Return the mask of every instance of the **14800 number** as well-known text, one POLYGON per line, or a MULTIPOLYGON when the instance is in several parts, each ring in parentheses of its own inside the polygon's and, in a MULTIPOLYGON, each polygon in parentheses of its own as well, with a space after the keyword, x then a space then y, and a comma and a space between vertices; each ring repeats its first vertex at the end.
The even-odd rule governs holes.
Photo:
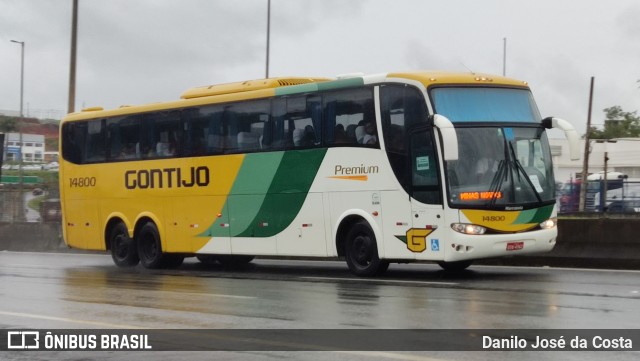
POLYGON ((96 178, 94 177, 76 177, 78 178, 73 177, 75 178, 70 178, 70 187, 94 187, 96 184, 96 178))

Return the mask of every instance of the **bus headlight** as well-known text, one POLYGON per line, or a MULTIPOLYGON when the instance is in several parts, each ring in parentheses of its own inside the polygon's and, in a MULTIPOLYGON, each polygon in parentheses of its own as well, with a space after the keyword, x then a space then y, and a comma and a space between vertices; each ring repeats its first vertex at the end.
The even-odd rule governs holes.
POLYGON ((545 222, 540 223, 540 227, 543 229, 550 229, 556 226, 557 224, 557 218, 550 218, 544 221, 545 222))
POLYGON ((451 225, 452 229, 460 233, 474 235, 481 235, 485 233, 486 232, 486 228, 478 225, 461 223, 455 223, 451 225))

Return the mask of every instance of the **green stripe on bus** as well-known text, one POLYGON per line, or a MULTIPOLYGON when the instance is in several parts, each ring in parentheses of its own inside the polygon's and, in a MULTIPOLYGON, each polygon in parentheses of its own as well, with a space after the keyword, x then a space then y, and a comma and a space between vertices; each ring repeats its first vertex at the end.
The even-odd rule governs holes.
POLYGON ((364 82, 363 78, 358 77, 356 78, 341 79, 332 81, 315 83, 311 83, 275 88, 275 92, 276 96, 297 94, 314 92, 319 91, 331 90, 345 88, 363 86, 364 82))
POLYGON ((546 206, 541 208, 528 210, 519 212, 520 214, 512 224, 519 224, 540 223, 549 218, 553 210, 554 205, 549 205, 551 206, 546 206))
POLYGON ((554 205, 550 205, 545 207, 539 208, 531 221, 531 223, 541 223, 546 220, 549 219, 553 211, 554 207, 554 205))
POLYGON ((275 88, 275 94, 276 96, 296 94, 302 93, 315 92, 318 90, 318 85, 315 83, 306 83, 308 84, 303 84, 283 87, 275 88))
POLYGON ((238 174, 225 203, 224 208, 227 212, 232 212, 231 219, 227 217, 217 219, 201 236, 227 236, 241 233, 252 225, 250 224, 256 216, 263 202, 284 154, 284 152, 271 152, 269 153, 258 153, 246 155, 240 168, 238 174), (220 226, 223 223, 229 223, 229 228, 220 226))
POLYGON ((326 82, 318 83, 318 90, 322 91, 324 90, 328 90, 344 88, 363 86, 364 82, 363 78, 359 77, 355 78, 342 79, 326 82))
POLYGON ((234 236, 243 232, 247 229, 251 227, 253 222, 265 200, 266 195, 282 160, 285 152, 276 152, 274 153, 258 153, 246 155, 235 182, 232 188, 230 196, 227 201, 231 213, 230 228, 230 235, 234 236))
POLYGON ((285 153, 265 198, 257 215, 254 219, 250 227, 243 232, 236 235, 232 233, 232 236, 245 237, 271 237, 281 232, 288 227, 300 211, 326 153, 326 149, 291 151, 285 153))
POLYGON ((282 151, 280 152, 256 153, 246 155, 231 190, 231 195, 248 194, 266 194, 268 190, 285 153, 282 151))

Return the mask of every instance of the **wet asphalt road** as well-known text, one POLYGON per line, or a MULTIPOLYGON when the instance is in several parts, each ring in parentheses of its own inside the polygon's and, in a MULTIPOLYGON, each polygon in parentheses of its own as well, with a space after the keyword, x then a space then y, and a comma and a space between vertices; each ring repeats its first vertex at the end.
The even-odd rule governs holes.
MULTIPOLYGON (((206 266, 190 258, 181 267, 173 270, 119 269, 112 264, 110 256, 102 254, 73 254, 0 252, 0 329, 108 328, 215 329, 237 328, 254 329, 325 329, 348 328, 432 329, 449 328, 474 329, 617 329, 640 328, 640 272, 622 271, 474 266, 462 273, 451 275, 430 264, 392 265, 385 277, 362 279, 351 275, 343 262, 276 260, 256 260, 242 268, 226 269, 221 266, 206 266)), ((157 360, 194 359, 264 360, 283 359, 340 360, 344 359, 459 360, 527 359, 534 360, 634 360, 640 356, 637 352, 392 352, 362 352, 148 352, 131 354, 124 352, 12 352, 0 355, 0 359, 32 360, 71 359, 79 360, 90 359, 121 360, 134 359, 157 360)))

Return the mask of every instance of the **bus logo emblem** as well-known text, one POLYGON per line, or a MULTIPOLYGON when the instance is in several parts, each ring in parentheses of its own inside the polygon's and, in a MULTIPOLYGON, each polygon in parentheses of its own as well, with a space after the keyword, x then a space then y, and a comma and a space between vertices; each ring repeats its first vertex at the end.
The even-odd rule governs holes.
POLYGON ((413 228, 408 230, 406 234, 406 239, 407 247, 411 252, 419 253, 425 251, 427 247, 426 237, 436 229, 427 229, 413 228))

